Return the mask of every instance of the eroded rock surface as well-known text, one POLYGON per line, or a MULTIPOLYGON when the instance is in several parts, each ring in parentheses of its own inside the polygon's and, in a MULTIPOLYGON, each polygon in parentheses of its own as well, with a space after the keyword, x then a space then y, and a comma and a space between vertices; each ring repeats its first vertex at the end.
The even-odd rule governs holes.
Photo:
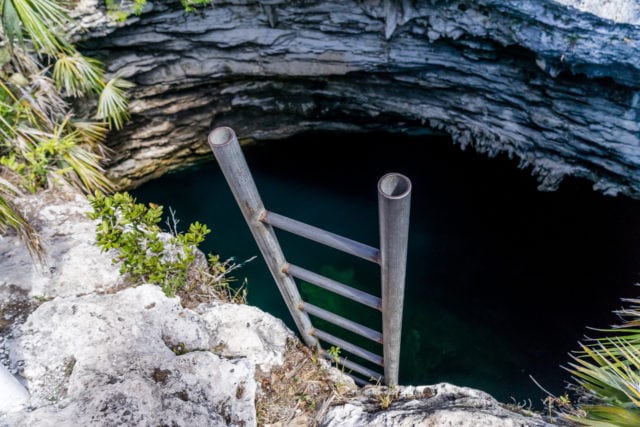
MULTIPOLYGON (((93 292, 105 292, 121 284, 121 278, 117 268, 111 264, 111 254, 101 252, 95 244, 95 224, 86 217, 89 207, 88 201, 80 194, 58 190, 47 190, 36 196, 27 196, 17 201, 18 206, 36 229, 47 252, 47 265, 37 265, 20 241, 13 236, 0 236, 0 293, 13 287, 21 290, 30 298, 45 299, 61 296, 72 296, 93 292)), ((17 296, 15 291, 10 292, 17 296)))
POLYGON ((131 126, 110 140, 117 153, 110 170, 123 186, 134 186, 175 169, 212 156, 206 144, 207 132, 219 125, 233 126, 241 139, 272 139, 316 129, 341 131, 444 132, 463 147, 470 145, 489 154, 504 152, 533 167, 544 189, 555 189, 565 175, 589 178, 597 190, 610 194, 625 193, 640 198, 640 29, 633 2, 617 0, 615 9, 577 0, 550 1, 459 0, 271 1, 238 0, 218 2, 188 15, 175 0, 149 0, 144 13, 123 25, 106 27, 96 17, 84 21, 96 23, 96 33, 85 34, 84 51, 105 60, 110 71, 134 81, 131 126))
POLYGON ((443 383, 432 386, 408 387, 399 387, 393 390, 372 388, 364 390, 359 397, 345 404, 331 407, 323 421, 323 425, 329 427, 392 426, 448 426, 471 427, 543 427, 555 425, 543 420, 540 416, 524 412, 517 414, 506 409, 487 394, 478 390, 443 383), (389 405, 384 411, 380 409, 382 402, 389 405))
MULTIPOLYGON (((31 396, 30 405, 34 410, 11 414, 11 419, 17 425, 31 426, 40 425, 255 425, 255 366, 244 354, 230 360, 212 352, 218 340, 198 314, 180 307, 178 299, 168 299, 156 285, 145 285, 124 290, 112 295, 96 295, 56 299, 40 306, 17 332, 9 345, 12 360, 23 361, 20 373, 25 380, 31 396)), ((233 314, 239 323, 243 320, 242 311, 248 307, 236 306, 233 314)), ((270 336, 291 333, 280 323, 280 329, 272 328, 270 336)), ((209 307, 208 317, 216 317, 216 307, 209 307)))

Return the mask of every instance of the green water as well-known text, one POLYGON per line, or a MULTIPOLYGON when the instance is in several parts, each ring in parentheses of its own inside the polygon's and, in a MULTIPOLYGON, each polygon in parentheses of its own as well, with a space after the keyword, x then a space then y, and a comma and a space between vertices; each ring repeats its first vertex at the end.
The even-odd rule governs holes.
MULTIPOLYGON (((621 306, 619 298, 635 296, 640 269, 640 203, 626 198, 609 198, 593 192, 587 182, 570 179, 556 193, 537 192, 535 179, 506 158, 491 159, 457 148, 446 138, 371 134, 363 135, 314 134, 244 148, 246 156, 266 208, 378 247, 376 184, 379 177, 390 171, 403 173, 413 180, 412 206, 400 378, 401 384, 431 384, 442 381, 479 388, 504 401, 531 399, 536 407, 544 395, 529 378, 531 374, 552 393, 561 393, 568 376, 561 367, 586 331, 585 326, 606 326, 615 320, 610 311, 621 306)), ((184 226, 197 219, 214 229, 203 249, 242 261, 260 254, 212 156, 212 162, 190 170, 163 177, 134 191, 140 201, 152 201, 175 209, 184 226)), ((379 270, 375 265, 281 232, 279 236, 288 261, 379 295, 379 270)), ((236 277, 248 280, 249 302, 293 324, 263 261, 259 258, 237 271, 236 277)), ((379 328, 379 314, 303 284, 300 291, 313 302, 379 328)))

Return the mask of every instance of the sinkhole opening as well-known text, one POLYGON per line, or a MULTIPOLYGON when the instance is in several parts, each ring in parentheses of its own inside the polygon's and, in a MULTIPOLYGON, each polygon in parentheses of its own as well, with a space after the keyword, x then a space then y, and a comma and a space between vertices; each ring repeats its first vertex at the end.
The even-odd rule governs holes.
MULTIPOLYGON (((490 158, 455 146, 447 136, 410 136, 383 133, 349 134, 315 132, 277 141, 267 141, 242 148, 266 208, 372 246, 378 247, 377 188, 379 178, 394 171, 411 179, 412 202, 399 384, 430 384, 446 382, 483 389, 504 402, 531 400, 536 407, 546 395, 530 380, 530 375, 554 395, 562 394, 570 375, 560 367, 569 361, 568 352, 576 350, 579 339, 595 333, 586 327, 605 327, 618 321, 611 311, 622 307, 621 297, 637 297, 640 266, 640 201, 622 197, 607 197, 593 191, 588 181, 568 178, 556 192, 540 192, 529 170, 518 169, 516 162, 504 156, 490 158)), ((247 279, 248 302, 278 317, 296 329, 220 171, 212 156, 212 162, 150 182, 133 192, 138 200, 173 207, 184 226, 195 220, 208 224, 213 230, 202 249, 241 261, 258 254, 258 258, 235 272, 237 280, 247 279)), ((381 292, 378 266, 280 231, 278 237, 288 261, 377 296, 381 292)), ((381 331, 379 312, 305 283, 297 283, 304 299, 381 331)), ((408 182, 394 178, 381 182, 382 190, 396 197, 407 191, 408 182)), ((363 343, 366 349, 381 354, 379 343, 363 343)))

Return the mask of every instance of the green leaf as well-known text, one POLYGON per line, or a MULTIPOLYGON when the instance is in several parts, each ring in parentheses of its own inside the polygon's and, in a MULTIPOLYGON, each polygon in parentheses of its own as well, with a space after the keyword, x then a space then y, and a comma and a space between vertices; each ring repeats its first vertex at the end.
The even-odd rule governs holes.
POLYGON ((55 0, 3 0, 2 9, 3 18, 2 22, 5 29, 8 25, 15 39, 18 25, 23 28, 19 32, 24 31, 32 42, 37 53, 53 56, 70 48, 69 43, 58 35, 64 34, 65 26, 70 25, 71 21, 63 8, 55 0), (8 14, 5 20, 5 13, 8 14))
POLYGON ((53 78, 58 88, 63 91, 68 96, 78 97, 92 92, 98 94, 105 87, 103 67, 100 61, 86 57, 77 52, 70 54, 63 53, 57 56, 57 60, 54 66, 53 73, 53 78))
POLYGON ((125 90, 134 87, 133 83, 127 81, 118 77, 114 77, 106 84, 99 98, 97 112, 95 118, 107 121, 110 128, 121 129, 129 118, 128 105, 128 99, 125 90))
POLYGON ((2 24, 2 28, 9 41, 9 49, 17 41, 20 45, 24 45, 24 41, 20 19, 14 6, 12 0, 0 0, 0 16, 2 24))

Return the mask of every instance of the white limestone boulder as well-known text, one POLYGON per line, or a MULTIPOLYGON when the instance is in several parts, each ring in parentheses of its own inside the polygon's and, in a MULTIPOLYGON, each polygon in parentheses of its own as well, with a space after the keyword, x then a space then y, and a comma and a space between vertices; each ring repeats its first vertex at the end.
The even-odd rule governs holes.
POLYGON ((95 223, 87 218, 90 207, 85 197, 75 192, 65 192, 61 188, 22 198, 16 202, 32 225, 36 228, 47 251, 48 262, 46 266, 36 264, 22 243, 14 235, 0 236, 0 289, 16 286, 28 292, 30 297, 48 298, 106 291, 119 286, 122 281, 118 268, 111 261, 111 254, 102 252, 95 244, 95 223))
POLYGON ((288 338, 293 338, 294 336, 281 320, 267 314, 258 308, 246 305, 220 304, 213 305, 202 305, 197 309, 217 342, 211 343, 218 353, 226 357, 232 358, 245 356, 265 373, 273 368, 282 365, 284 353, 288 338))
MULTIPOLYGON (((227 359, 210 352, 209 343, 217 340, 199 315, 180 306, 178 299, 168 299, 157 286, 145 285, 109 295, 93 295, 56 299, 41 305, 17 331, 8 345, 12 361, 20 361, 23 367, 21 371, 31 395, 29 403, 31 410, 11 414, 8 419, 17 426, 56 425, 221 425, 255 425, 255 366, 248 354, 238 354, 234 359, 227 359)), ((244 327, 243 318, 237 317, 238 324, 244 327)))
POLYGON ((544 427, 556 425, 545 421, 537 414, 524 410, 517 413, 506 408, 486 393, 479 390, 443 383, 430 386, 401 386, 391 390, 384 387, 365 388, 360 395, 344 404, 331 407, 320 424, 327 427, 394 426, 400 427, 427 426, 488 427, 544 427), (385 399, 389 406, 384 409, 382 403, 385 399))

